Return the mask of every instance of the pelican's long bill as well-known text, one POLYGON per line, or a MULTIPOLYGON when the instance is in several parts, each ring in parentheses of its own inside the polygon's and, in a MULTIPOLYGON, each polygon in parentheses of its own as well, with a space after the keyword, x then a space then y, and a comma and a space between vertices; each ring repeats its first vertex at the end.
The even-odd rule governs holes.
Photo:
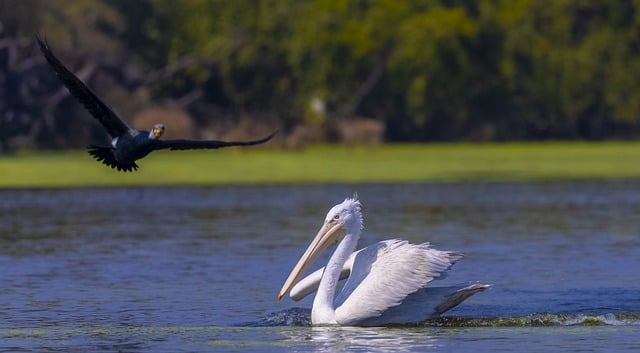
POLYGON ((297 283, 300 278, 308 269, 325 249, 331 245, 339 241, 345 236, 346 232, 342 225, 329 222, 325 222, 309 246, 299 260, 288 277, 278 295, 279 300, 297 283))

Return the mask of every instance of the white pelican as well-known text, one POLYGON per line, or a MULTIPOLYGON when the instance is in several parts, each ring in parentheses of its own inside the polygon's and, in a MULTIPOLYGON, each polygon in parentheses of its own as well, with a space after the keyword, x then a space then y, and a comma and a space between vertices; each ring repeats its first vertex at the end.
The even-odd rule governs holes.
POLYGON ((290 274, 278 295, 279 300, 290 290, 292 299, 299 300, 317 289, 313 303, 311 316, 312 324, 316 325, 379 326, 396 323, 415 323, 437 316, 454 307, 472 295, 489 287, 483 284, 474 284, 462 288, 444 287, 426 287, 432 280, 444 277, 447 270, 464 255, 459 253, 432 249, 428 243, 413 244, 397 239, 381 241, 354 253, 363 225, 360 201, 355 197, 346 199, 329 211, 323 225, 290 274), (325 249, 334 243, 338 243, 326 266, 301 280, 302 275, 325 249), (336 296, 336 290, 339 280, 348 277, 341 291, 336 296))

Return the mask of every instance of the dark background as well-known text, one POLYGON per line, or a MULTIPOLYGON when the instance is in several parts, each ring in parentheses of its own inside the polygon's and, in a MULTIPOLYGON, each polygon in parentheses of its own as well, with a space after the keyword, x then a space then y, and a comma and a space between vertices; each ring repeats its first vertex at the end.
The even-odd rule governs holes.
POLYGON ((248 138, 280 128, 279 145, 291 147, 318 142, 379 143, 384 142, 631 139, 640 135, 640 3, 635 1, 507 0, 458 1, 454 0, 414 1, 247 0, 219 1, 86 0, 82 1, 0 0, 0 150, 76 148, 107 139, 101 128, 65 90, 45 63, 34 42, 36 32, 46 38, 55 54, 131 124, 147 130, 155 121, 167 124, 167 135, 197 138, 248 138))

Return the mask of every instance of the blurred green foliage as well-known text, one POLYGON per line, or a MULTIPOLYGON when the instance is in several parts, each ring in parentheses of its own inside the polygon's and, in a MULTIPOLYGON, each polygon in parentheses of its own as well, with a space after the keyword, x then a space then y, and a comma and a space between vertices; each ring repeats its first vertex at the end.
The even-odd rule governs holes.
POLYGON ((632 137, 639 135, 640 109, 640 1, 636 0, 408 0, 404 1, 384 0, 200 0, 180 1, 158 0, 22 1, 0 0, 1 37, 16 36, 28 42, 36 31, 45 34, 57 51, 80 58, 101 57, 135 66, 144 73, 175 67, 175 71, 147 82, 157 102, 202 88, 204 102, 241 114, 276 117, 285 130, 297 125, 363 116, 385 122, 387 141, 558 139, 632 137), (321 109, 310 105, 319 101, 321 109))

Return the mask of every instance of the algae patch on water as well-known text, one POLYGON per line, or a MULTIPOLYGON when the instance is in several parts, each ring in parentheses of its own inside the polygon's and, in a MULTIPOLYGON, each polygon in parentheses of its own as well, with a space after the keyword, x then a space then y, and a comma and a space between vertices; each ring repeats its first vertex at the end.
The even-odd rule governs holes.
POLYGON ((530 315, 511 317, 476 318, 474 317, 444 317, 432 319, 418 324, 418 326, 437 327, 539 327, 562 326, 604 326, 627 325, 640 325, 640 313, 612 313, 600 315, 572 314, 536 313, 530 315))

